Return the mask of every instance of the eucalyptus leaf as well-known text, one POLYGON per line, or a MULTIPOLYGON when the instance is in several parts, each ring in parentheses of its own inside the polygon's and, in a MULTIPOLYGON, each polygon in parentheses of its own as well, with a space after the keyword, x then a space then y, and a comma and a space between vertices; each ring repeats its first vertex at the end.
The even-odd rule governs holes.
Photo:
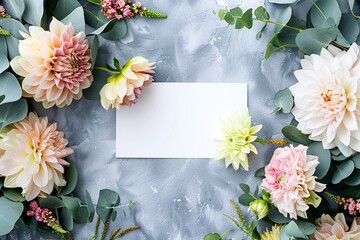
POLYGON ((76 167, 75 164, 70 164, 70 166, 66 168, 65 167, 65 171, 64 176, 67 183, 65 187, 63 187, 58 195, 60 196, 64 196, 69 194, 72 193, 75 188, 77 184, 78 176, 78 172, 76 167))
POLYGON ((299 0, 269 0, 270 3, 281 4, 292 4, 298 1, 299 0))
MULTIPOLYGON (((1 58, 0 65, 0 74, 6 70, 8 67, 9 69, 9 62, 6 55, 0 52, 0 60, 1 58)), ((0 80, 1 82, 1 78, 0 80)), ((1 92, 0 94, 1 96, 1 92)))
POLYGON ((98 52, 99 46, 99 40, 97 35, 95 35, 92 41, 91 46, 91 53, 92 69, 93 69, 95 64, 98 52))
POLYGON ((278 92, 275 96, 274 100, 274 104, 277 108, 276 112, 281 110, 284 113, 290 113, 294 103, 293 97, 291 91, 287 88, 278 92))
POLYGON ((227 12, 224 17, 224 19, 228 24, 233 25, 235 24, 235 20, 233 16, 230 12, 227 12))
POLYGON ((36 26, 40 26, 42 17, 43 17, 44 11, 44 0, 24 0, 25 4, 25 10, 23 16, 24 20, 31 25, 36 26))
POLYGON ((291 220, 290 218, 286 217, 280 213, 277 209, 273 208, 271 208, 269 214, 267 216, 269 219, 275 223, 282 224, 290 222, 291 220))
POLYGON ((127 32, 127 26, 125 21, 117 21, 113 27, 108 31, 101 34, 102 37, 108 40, 115 41, 119 41, 124 38, 127 32))
POLYGON ((19 40, 16 38, 10 35, 11 36, 6 36, 6 41, 8 52, 8 56, 10 59, 11 60, 16 57, 20 55, 19 52, 19 40))
POLYGON ((23 211, 24 208, 22 203, 12 201, 3 196, 4 197, 0 197, 0 236, 5 235, 12 231, 17 221, 20 217, 22 215, 23 211))
POLYGON ((84 97, 89 100, 100 100, 100 95, 99 93, 102 88, 106 83, 109 76, 109 74, 103 71, 102 71, 95 69, 93 71, 94 80, 90 87, 84 90, 84 97))
POLYGON ((88 208, 86 207, 88 206, 81 206, 76 212, 74 216, 74 222, 75 222, 79 224, 85 224, 90 222, 90 213, 88 208))
POLYGON ((296 39, 296 43, 300 50, 306 54, 308 55, 315 54, 319 54, 322 48, 326 48, 336 37, 337 36, 336 34, 333 30, 329 29, 309 28, 311 29, 308 29, 304 30, 297 35, 296 39))
MULTIPOLYGON (((297 47, 296 42, 296 38, 299 32, 299 31, 294 29, 288 28, 283 28, 280 32, 278 36, 278 40, 280 44, 280 45, 284 45, 287 47, 297 47)), ((306 23, 302 20, 295 17, 293 17, 289 20, 288 25, 299 29, 306 29, 306 23)))
POLYGON ((62 18, 61 22, 67 25, 71 24, 74 27, 75 33, 84 32, 85 32, 85 24, 84 11, 82 7, 78 7, 63 19, 62 18))
POLYGON ((210 233, 206 235, 203 240, 222 240, 222 237, 217 233, 210 233))
POLYGON ((0 130, 8 125, 12 123, 17 122, 25 118, 27 114, 28 110, 28 107, 25 99, 21 99, 17 101, 16 102, 8 103, 0 105, 0 130))
POLYGON ((337 184, 339 183, 344 179, 350 176, 354 170, 354 165, 353 161, 349 160, 346 160, 342 162, 337 166, 336 165, 336 169, 333 175, 331 183, 332 182, 333 184, 337 184))
POLYGON ((220 20, 224 20, 225 14, 229 11, 226 9, 219 9, 218 14, 218 16, 220 20))
POLYGON ((332 155, 337 156, 342 152, 337 148, 332 149, 330 150, 332 155))
POLYGON ((24 0, 6 0, 2 2, 2 4, 6 10, 6 11, 12 18, 16 18, 20 20, 21 20, 23 14, 25 9, 25 5, 24 0))
POLYGON ((350 14, 343 14, 339 25, 339 29, 345 39, 350 43, 352 43, 356 41, 359 35, 360 31, 359 22, 350 14))
POLYGON ((241 8, 237 7, 236 7, 232 9, 231 8, 230 12, 232 16, 241 17, 243 14, 243 12, 241 8))
POLYGON ((55 196, 49 196, 45 198, 44 198, 39 201, 39 205, 44 208, 54 209, 58 208, 62 208, 66 206, 65 205, 61 199, 55 196))
POLYGON ((296 222, 292 221, 285 226, 285 232, 288 237, 291 237, 288 239, 308 239, 308 238, 305 234, 299 227, 296 222))
POLYGON ((101 219, 102 222, 105 223, 107 219, 111 214, 113 211, 112 207, 114 207, 119 206, 120 202, 120 198, 119 194, 111 190, 107 189, 101 189, 99 193, 99 197, 98 202, 96 208, 96 212, 101 219))
POLYGON ((58 0, 57 4, 55 8, 54 15, 57 19, 63 19, 73 12, 73 11, 79 7, 81 7, 81 4, 76 0, 58 0))
POLYGON ((90 35, 99 35, 110 31, 115 25, 118 21, 117 19, 112 19, 114 20, 111 20, 104 24, 96 30, 90 33, 90 35))
POLYGON ((349 158, 343 155, 344 154, 340 154, 337 156, 332 156, 332 159, 336 161, 342 161, 347 159, 349 158))
POLYGON ((95 207, 93 203, 90 195, 88 191, 86 191, 86 199, 87 207, 89 211, 90 215, 89 216, 89 221, 92 222, 94 217, 95 209, 95 207))
POLYGON ((245 206, 249 206, 251 202, 255 200, 253 197, 248 194, 244 194, 240 195, 240 196, 238 200, 240 204, 245 206))
POLYGON ((61 198, 65 206, 70 212, 73 216, 74 216, 80 207, 81 205, 81 200, 78 198, 66 196, 62 196, 61 198))
POLYGON ((20 85, 17 79, 12 73, 8 72, 3 72, 0 76, 0 96, 4 94, 5 98, 2 102, 2 104, 13 102, 14 102, 20 99, 22 94, 22 90, 20 85))
POLYGON ((60 215, 60 222, 61 224, 66 230, 71 231, 73 230, 73 217, 71 213, 67 208, 63 208, 60 215))
MULTIPOLYGON (((277 19, 277 22, 284 24, 287 24, 291 18, 292 14, 292 8, 289 6, 285 8, 279 15, 277 19)), ((284 26, 276 25, 275 28, 275 32, 280 32, 280 30, 284 28, 284 26)))
POLYGON ((255 177, 262 177, 260 178, 265 177, 265 167, 261 167, 263 168, 258 168, 260 169, 256 170, 255 175, 255 177))
POLYGON ((299 129, 291 125, 287 126, 285 126, 282 130, 283 135, 288 139, 291 141, 301 144, 305 145, 309 145, 311 142, 309 139, 307 135, 303 134, 299 129))
POLYGON ((97 15, 96 15, 90 11, 86 9, 84 9, 84 13, 86 24, 87 24, 93 28, 97 28, 97 27, 99 24, 100 20, 97 15))
POLYGON ((0 36, 0 54, 1 54, 7 57, 8 53, 7 50, 6 37, 4 36, 0 36))
POLYGON ((16 202, 24 202, 25 200, 25 199, 22 194, 22 189, 18 188, 5 188, 1 190, 6 198, 7 197, 10 200, 16 202))
POLYGON ((360 169, 360 153, 358 153, 353 156, 351 158, 355 165, 356 170, 357 169, 360 169))
POLYGON ((249 185, 243 183, 239 184, 239 185, 241 189, 245 194, 249 194, 250 190, 250 189, 249 185))
POLYGON ((339 5, 337 1, 338 0, 318 0, 311 9, 310 11, 310 15, 311 21, 314 27, 318 28, 322 28, 327 26, 327 20, 331 18, 335 23, 337 26, 340 22, 340 21, 342 13, 339 5))
POLYGON ((306 235, 310 235, 314 233, 316 229, 316 225, 315 225, 312 223, 300 220, 299 220, 295 221, 295 222, 300 230, 306 235))
POLYGON ((357 170, 353 172, 349 177, 344 180, 344 183, 349 186, 355 186, 360 185, 360 170, 357 170))
POLYGON ((265 20, 269 20, 270 19, 270 15, 269 14, 263 6, 259 6, 254 12, 254 16, 255 15, 257 19, 265 20))
POLYGON ((315 176, 316 176, 320 179, 326 176, 326 175, 330 168, 331 162, 331 155, 329 150, 325 150, 321 142, 313 142, 307 147, 309 147, 307 153, 309 155, 314 155, 320 158, 317 160, 319 161, 319 165, 316 166, 315 176))
POLYGON ((15 38, 20 40, 23 39, 22 34, 21 36, 20 32, 28 33, 27 29, 25 28, 23 24, 22 24, 17 20, 10 18, 2 18, 4 19, 0 19, 0 27, 10 32, 12 36, 16 37, 15 38))

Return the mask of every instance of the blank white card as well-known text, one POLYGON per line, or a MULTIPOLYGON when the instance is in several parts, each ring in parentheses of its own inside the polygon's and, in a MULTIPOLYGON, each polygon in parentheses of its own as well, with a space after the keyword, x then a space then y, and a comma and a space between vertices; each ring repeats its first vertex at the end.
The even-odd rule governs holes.
POLYGON ((214 158, 215 146, 214 137, 219 128, 219 122, 220 118, 224 118, 231 113, 244 110, 247 105, 247 84, 243 83, 154 83, 144 88, 137 104, 130 107, 122 107, 117 111, 116 118, 116 154, 117 158, 214 158))

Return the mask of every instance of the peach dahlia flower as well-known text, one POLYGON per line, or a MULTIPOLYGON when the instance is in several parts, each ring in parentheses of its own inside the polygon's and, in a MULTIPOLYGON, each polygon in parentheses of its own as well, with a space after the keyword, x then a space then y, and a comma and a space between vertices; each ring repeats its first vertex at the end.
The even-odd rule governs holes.
POLYGON ((57 130, 57 123, 49 124, 47 117, 39 117, 34 113, 30 113, 27 118, 6 128, 0 132, 0 176, 5 177, 4 186, 8 188, 22 188, 22 193, 28 202, 33 199, 42 192, 50 195, 54 188, 65 186, 66 182, 63 176, 64 171, 64 167, 70 164, 63 159, 73 153, 73 150, 67 147, 68 142, 64 137, 64 133, 57 130))
POLYGON ((153 79, 151 73, 154 73, 153 69, 156 67, 153 67, 154 63, 150 63, 147 59, 138 56, 131 59, 125 64, 120 73, 119 73, 108 78, 107 82, 101 90, 100 92, 101 100, 101 104, 107 111, 110 107, 119 109, 121 105, 126 105, 130 106, 136 103, 141 93, 143 86, 152 83, 153 79))
POLYGON ((88 43, 85 33, 81 32, 75 35, 73 25, 65 25, 56 19, 54 17, 50 24, 50 31, 46 31, 40 27, 30 26, 29 30, 30 34, 21 33, 25 39, 20 41, 19 46, 19 50, 20 56, 15 57, 11 62, 11 67, 16 73, 24 78, 22 85, 25 96, 32 97, 38 102, 41 102, 45 108, 49 108, 55 105, 59 107, 70 105, 73 99, 78 100, 82 97, 82 90, 90 87, 93 77, 91 71, 91 62, 90 51, 88 43))
POLYGON ((343 155, 349 156, 355 152, 360 152, 360 106, 358 102, 360 98, 360 51, 359 46, 353 44, 348 51, 342 51, 335 47, 331 46, 327 49, 322 49, 320 55, 315 55, 307 56, 301 61, 302 69, 295 71, 295 75, 298 82, 290 88, 295 100, 295 106, 292 112, 299 123, 298 127, 304 134, 310 134, 310 139, 317 141, 321 141, 325 149, 339 148, 343 155))
POLYGON ((313 235, 309 236, 311 240, 356 240, 360 239, 360 218, 355 218, 352 223, 351 227, 349 228, 345 220, 345 217, 343 213, 338 213, 333 219, 329 214, 324 214, 319 218, 315 221, 317 228, 313 235))
POLYGON ((307 218, 306 212, 309 208, 308 204, 310 204, 316 207, 320 204, 321 198, 314 192, 320 192, 325 189, 326 185, 317 182, 314 175, 316 167, 319 163, 317 156, 307 155, 307 147, 300 145, 296 147, 290 145, 290 147, 279 148, 275 150, 274 154, 269 164, 265 168, 265 176, 260 187, 271 194, 270 199, 271 201, 286 218, 288 214, 292 218, 297 219, 298 216, 305 218, 307 218))

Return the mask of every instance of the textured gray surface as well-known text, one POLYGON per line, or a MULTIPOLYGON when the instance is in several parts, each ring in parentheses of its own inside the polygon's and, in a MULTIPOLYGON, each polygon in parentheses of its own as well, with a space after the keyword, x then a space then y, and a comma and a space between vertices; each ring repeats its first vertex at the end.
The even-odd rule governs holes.
MULTIPOLYGON (((124 205, 129 199, 137 202, 133 214, 124 220, 120 218, 116 222, 122 226, 129 226, 134 223, 140 225, 142 229, 129 235, 123 239, 174 240, 199 240, 208 232, 216 231, 221 233, 233 226, 223 217, 223 213, 233 213, 229 200, 236 200, 240 194, 239 183, 244 182, 253 186, 259 182, 253 176, 254 171, 268 162, 274 147, 258 146, 259 156, 250 155, 251 172, 235 171, 231 168, 225 169, 224 162, 209 159, 115 159, 115 111, 104 112, 99 102, 81 100, 66 108, 45 110, 39 105, 35 105, 35 109, 42 115, 47 115, 51 121, 57 121, 59 129, 65 132, 71 146, 75 151, 70 160, 76 164, 80 172, 77 193, 82 197, 86 188, 96 200, 99 189, 109 188, 120 193, 124 205)), ((290 121, 285 116, 271 114, 274 108, 272 98, 277 91, 291 85, 295 80, 292 73, 299 65, 296 54, 291 51, 276 53, 268 61, 263 61, 263 52, 271 31, 267 31, 262 40, 256 42, 255 35, 261 26, 256 24, 252 30, 238 31, 213 15, 211 10, 217 10, 225 4, 236 5, 246 8, 260 6, 264 1, 254 0, 183 0, 179 1, 151 0, 144 0, 143 4, 150 8, 169 14, 168 20, 148 20, 139 18, 128 21, 129 33, 126 43, 107 42, 101 47, 99 63, 104 64, 115 56, 123 62, 130 57, 140 55, 157 62, 156 81, 165 82, 245 82, 249 84, 249 107, 254 123, 262 123, 264 127, 259 136, 266 138, 278 137, 281 127, 290 121)), ((93 229, 93 223, 85 227, 76 227, 76 239, 88 239, 93 229)), ((38 239, 29 231, 23 235, 11 234, 11 239, 38 239)), ((271 14, 275 17, 282 8, 269 6, 271 14)), ((242 235, 235 232, 230 235, 240 240, 242 235)), ((247 213, 246 208, 241 209, 247 213)))

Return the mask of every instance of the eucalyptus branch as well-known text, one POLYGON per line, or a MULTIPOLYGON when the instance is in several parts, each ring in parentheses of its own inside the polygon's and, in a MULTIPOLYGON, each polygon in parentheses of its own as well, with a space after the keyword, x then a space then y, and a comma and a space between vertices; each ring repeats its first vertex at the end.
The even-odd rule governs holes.
POLYGON ((323 16, 326 21, 328 18, 316 3, 312 0, 310 0, 312 3, 317 9, 322 16, 323 16))
POLYGON ((280 26, 291 29, 297 31, 301 32, 302 30, 303 32, 303 29, 290 26, 286 24, 281 23, 270 20, 263 19, 253 18, 253 20, 260 21, 266 23, 268 23, 280 26))

